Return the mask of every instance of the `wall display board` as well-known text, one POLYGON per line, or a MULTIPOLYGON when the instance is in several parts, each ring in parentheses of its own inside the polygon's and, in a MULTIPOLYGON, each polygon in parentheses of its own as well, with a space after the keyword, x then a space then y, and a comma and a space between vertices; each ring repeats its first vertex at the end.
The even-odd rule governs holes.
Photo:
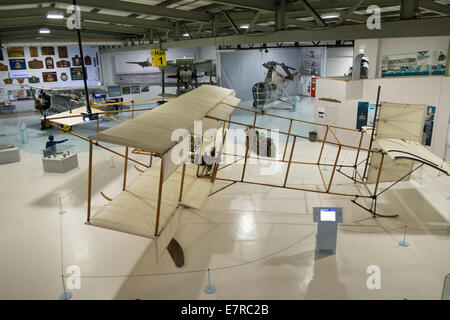
POLYGON ((43 61, 35 59, 28 61, 28 67, 31 69, 39 69, 43 68, 43 61))
POLYGON ((2 63, 0 63, 0 71, 8 71, 9 70, 7 65, 6 65, 2 63))
POLYGON ((68 58, 68 56, 67 47, 65 46, 60 46, 56 47, 58 48, 58 54, 59 58, 68 58))
POLYGON ((41 54, 44 55, 53 55, 55 54, 54 47, 41 47, 41 54))
POLYGON ((30 52, 30 56, 33 57, 37 57, 39 56, 38 52, 38 48, 36 47, 31 47, 29 48, 30 52))
POLYGON ((45 58, 45 61, 46 69, 54 69, 54 65, 53 58, 49 57, 45 58))
POLYGON ((131 90, 130 86, 122 86, 122 93, 123 95, 128 94, 132 93, 131 92, 131 90))
POLYGON ((382 56, 381 77, 404 76, 435 75, 443 75, 446 73, 447 59, 447 51, 431 51, 425 50, 412 53, 389 55, 382 56))
POLYGON ((23 57, 25 56, 24 52, 24 48, 22 47, 11 47, 7 48, 8 57, 23 57))
POLYGON ((81 66, 81 59, 78 55, 74 55, 76 56, 72 57, 72 65, 75 66, 81 66))
POLYGON ((70 62, 67 60, 61 60, 56 62, 56 66, 59 68, 66 68, 70 67, 70 62))
POLYGON ((10 69, 13 70, 23 70, 27 69, 25 59, 9 59, 10 69))
MULTIPOLYGON (((76 68, 70 68, 71 78, 71 80, 83 80, 83 74, 82 67, 78 67, 76 68)), ((87 74, 86 77, 87 79, 87 74)))
POLYGON ((55 72, 42 72, 43 82, 54 82, 58 81, 57 77, 57 73, 55 72))

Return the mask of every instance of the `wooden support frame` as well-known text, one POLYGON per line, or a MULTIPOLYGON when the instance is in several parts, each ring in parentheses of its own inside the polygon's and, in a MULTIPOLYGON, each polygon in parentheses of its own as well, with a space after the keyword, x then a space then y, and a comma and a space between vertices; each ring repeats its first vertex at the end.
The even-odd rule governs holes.
MULTIPOLYGON (((374 116, 372 129, 371 136, 369 144, 369 149, 371 149, 373 144, 374 136, 375 133, 377 120, 379 108, 380 106, 380 102, 381 86, 378 86, 377 96, 376 101, 375 113, 374 116)), ((369 163, 370 155, 370 153, 368 153, 364 169, 363 178, 366 179, 366 175, 369 163)))
POLYGON ((129 150, 128 145, 125 149, 125 155, 124 164, 124 168, 123 185, 123 191, 127 190, 126 189, 127 172, 128 162, 128 152, 129 150))
POLYGON ((92 171, 93 151, 93 141, 89 139, 89 157, 88 176, 88 192, 87 211, 87 220, 88 224, 90 222, 91 212, 91 206, 92 186, 92 171))
POLYGON ((290 138, 290 135, 292 127, 293 119, 291 119, 290 122, 288 131, 286 139, 286 141, 284 149, 283 156, 282 160, 284 161, 285 159, 287 148, 290 138))
POLYGON ((284 182, 283 186, 285 187, 287 183, 289 171, 291 166, 293 154, 294 154, 295 145, 296 141, 296 137, 295 136, 292 145, 291 151, 288 164, 286 171, 284 182))
POLYGON ((186 165, 187 164, 183 163, 182 172, 181 182, 180 184, 179 201, 182 201, 183 192, 184 184, 185 173, 186 165))
POLYGON ((162 156, 161 159, 160 173, 159 182, 158 193, 157 208, 155 224, 155 236, 156 238, 159 234, 159 224, 161 208, 161 203, 163 188, 163 181, 164 167, 162 159, 162 156))

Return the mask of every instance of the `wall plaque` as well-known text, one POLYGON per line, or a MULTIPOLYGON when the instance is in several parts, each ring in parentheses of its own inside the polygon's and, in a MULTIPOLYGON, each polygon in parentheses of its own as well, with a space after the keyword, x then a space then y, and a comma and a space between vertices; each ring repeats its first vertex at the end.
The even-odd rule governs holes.
POLYGON ((58 46, 57 49, 58 47, 58 52, 59 58, 68 58, 67 47, 65 46, 58 46))
POLYGON ((39 83, 40 81, 39 77, 33 76, 31 77, 29 77, 28 80, 29 83, 39 83))
POLYGON ((7 84, 12 84, 13 83, 13 79, 11 78, 7 78, 3 79, 4 83, 7 84))
POLYGON ((26 64, 25 59, 9 59, 10 69, 13 70, 26 70, 26 64))
MULTIPOLYGON (((71 80, 83 80, 83 76, 82 67, 77 67, 79 68, 70 68, 71 76, 71 80)), ((86 80, 87 78, 87 73, 86 75, 86 80)))
POLYGON ((51 57, 47 57, 46 59, 45 57, 45 64, 47 69, 53 69, 54 67, 54 63, 52 58, 51 57))
POLYGON ((38 48, 36 47, 29 47, 30 52, 30 56, 32 57, 36 57, 40 56, 38 54, 38 48))
POLYGON ((26 78, 18 78, 16 79, 19 84, 23 84, 25 79, 26 78))
POLYGON ((24 57, 24 51, 23 47, 11 47, 7 48, 8 57, 24 57))
POLYGON ((0 71, 8 71, 8 66, 2 63, 0 63, 0 71))
POLYGON ((3 52, 2 48, 0 48, 0 60, 3 61, 4 59, 3 52))
POLYGON ((44 83, 45 82, 56 82, 57 80, 57 73, 55 72, 43 72, 42 74, 44 83))
POLYGON ((84 61, 85 59, 85 65, 90 65, 92 64, 92 60, 90 56, 85 56, 84 61))
POLYGON ((68 79, 68 77, 66 73, 61 73, 60 78, 62 81, 67 81, 68 79))
POLYGON ((78 55, 74 55, 76 56, 72 58, 72 65, 75 66, 81 66, 81 59, 78 55))
POLYGON ((65 68, 70 67, 70 62, 67 60, 59 60, 61 61, 57 61, 56 64, 58 68, 65 68))
POLYGON ((39 69, 43 68, 43 61, 35 59, 34 59, 30 61, 28 61, 28 65, 30 69, 39 69))
POLYGON ((54 49, 54 47, 41 47, 41 51, 42 55, 53 55, 55 54, 54 49))

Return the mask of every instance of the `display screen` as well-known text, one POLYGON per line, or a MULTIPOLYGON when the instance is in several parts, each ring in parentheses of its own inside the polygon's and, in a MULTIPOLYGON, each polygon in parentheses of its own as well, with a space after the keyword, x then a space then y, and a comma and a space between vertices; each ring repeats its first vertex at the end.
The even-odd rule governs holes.
POLYGON ((320 209, 320 221, 336 221, 336 210, 334 209, 320 209))

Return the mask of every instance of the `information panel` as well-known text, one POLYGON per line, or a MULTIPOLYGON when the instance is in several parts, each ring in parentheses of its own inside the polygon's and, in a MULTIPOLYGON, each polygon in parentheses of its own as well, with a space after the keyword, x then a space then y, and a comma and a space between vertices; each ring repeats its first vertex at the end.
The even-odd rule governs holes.
POLYGON ((156 67, 157 66, 165 66, 167 65, 166 58, 166 52, 163 50, 151 50, 151 62, 152 66, 156 67))

